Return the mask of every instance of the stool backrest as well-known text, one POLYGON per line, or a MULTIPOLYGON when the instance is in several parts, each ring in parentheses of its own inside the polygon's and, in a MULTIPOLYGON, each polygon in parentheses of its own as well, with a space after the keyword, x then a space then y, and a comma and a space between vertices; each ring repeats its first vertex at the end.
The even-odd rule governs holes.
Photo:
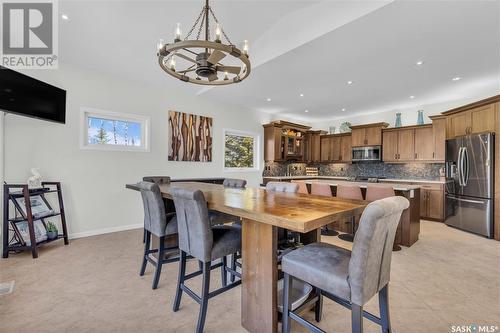
POLYGON ((223 185, 224 187, 239 188, 245 188, 247 181, 243 179, 236 179, 226 178, 225 180, 224 178, 223 185))
POLYGON ((164 204, 158 184, 144 181, 135 185, 140 189, 143 202, 144 210, 144 228, 156 236, 159 237, 165 236, 167 221, 164 204))
POLYGON ((143 176, 143 181, 148 182, 150 182, 158 184, 168 184, 171 182, 171 178, 168 176, 145 176, 144 178, 143 176))
POLYGON ((395 196, 395 193, 393 188, 392 187, 376 185, 369 185, 367 186, 366 195, 366 200, 369 201, 374 201, 393 196, 395 196))
POLYGON ((358 305, 363 305, 390 281, 390 270, 392 254, 392 249, 397 227, 403 210, 409 207, 409 201, 405 198, 401 196, 395 196, 371 202, 365 209, 363 213, 354 239, 351 257, 349 265, 349 283, 351 287, 351 301, 358 305))
POLYGON ((311 184, 311 194, 313 195, 326 196, 331 197, 332 195, 332 193, 330 185, 326 183, 322 183, 314 182, 312 183, 311 184))
POLYGON ((359 200, 363 200, 363 198, 361 190, 359 186, 347 185, 338 185, 337 187, 337 191, 336 196, 340 198, 347 199, 359 200))
POLYGON ((290 182, 298 184, 299 187, 298 188, 297 193, 305 194, 309 194, 308 187, 307 189, 307 184, 303 181, 297 180, 293 180, 290 182))
POLYGON ((299 185, 295 183, 285 182, 268 182, 266 185, 266 191, 275 192, 280 192, 295 193, 298 191, 299 185))
POLYGON ((207 204, 203 194, 200 190, 195 190, 173 187, 171 191, 176 211, 179 240, 179 249, 191 255, 200 261, 207 262, 211 260, 211 253, 213 242, 213 235, 209 220, 207 204))

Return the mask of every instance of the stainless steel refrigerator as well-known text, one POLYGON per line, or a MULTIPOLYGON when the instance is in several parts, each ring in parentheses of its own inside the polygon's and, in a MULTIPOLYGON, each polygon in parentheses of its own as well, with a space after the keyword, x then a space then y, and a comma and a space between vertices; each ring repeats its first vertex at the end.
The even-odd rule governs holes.
POLYGON ((494 133, 489 133, 463 136, 446 141, 446 224, 464 230, 491 238, 493 237, 494 181, 494 133))

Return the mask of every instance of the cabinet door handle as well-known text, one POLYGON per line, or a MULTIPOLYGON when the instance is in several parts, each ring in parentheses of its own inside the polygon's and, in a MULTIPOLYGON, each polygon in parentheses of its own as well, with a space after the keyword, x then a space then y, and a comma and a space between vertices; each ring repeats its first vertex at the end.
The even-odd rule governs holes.
POLYGON ((394 154, 394 159, 397 159, 397 154, 394 154))
POLYGON ((435 158, 435 153, 434 151, 432 157, 435 158))
POLYGON ((415 155, 415 159, 419 158, 418 157, 418 154, 417 153, 413 154, 415 155))

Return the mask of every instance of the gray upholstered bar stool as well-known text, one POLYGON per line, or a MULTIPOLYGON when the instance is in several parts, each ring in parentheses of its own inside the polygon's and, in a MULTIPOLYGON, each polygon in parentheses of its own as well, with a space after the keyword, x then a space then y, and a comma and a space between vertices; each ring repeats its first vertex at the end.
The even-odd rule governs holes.
POLYGON ((210 292, 210 271, 221 266, 225 276, 227 272, 241 278, 239 273, 225 266, 222 262, 212 265, 212 261, 224 258, 241 250, 241 234, 239 230, 229 226, 211 227, 208 212, 207 203, 201 191, 174 187, 171 191, 176 210, 179 235, 180 261, 177 289, 172 311, 178 311, 183 291, 200 304, 200 309, 196 332, 202 333, 207 312, 208 300, 240 284, 241 279, 228 285, 223 282, 223 287, 210 292), (202 289, 201 296, 196 295, 192 290, 185 285, 185 281, 201 274, 203 275, 202 289), (202 270, 186 275, 186 260, 188 254, 202 262, 202 270))
MULTIPOLYGON (((144 176, 143 179, 143 181, 148 182, 155 183, 159 185, 164 184, 168 184, 171 182, 171 178, 168 176, 144 176)), ((144 230, 143 237, 143 243, 145 243, 146 239, 146 230, 144 230)))
POLYGON ((297 192, 299 188, 299 184, 295 183, 285 182, 268 182, 266 185, 266 191, 271 192, 280 192, 293 193, 297 193, 297 192))
MULTIPOLYGON (((241 221, 239 217, 228 214, 210 210, 209 215, 210 221, 212 226, 216 225, 220 225, 231 222, 236 224, 240 224, 241 228, 241 221)), ((222 185, 226 188, 244 189, 246 187, 247 181, 243 179, 237 179, 225 178, 222 185)))
MULTIPOLYGON (((319 302, 325 296, 351 310, 352 333, 363 333, 363 317, 381 325, 383 333, 391 332, 388 298, 388 291, 392 253, 392 246, 401 214, 409 205, 409 201, 403 197, 390 197, 370 203, 363 212, 354 240, 352 251, 325 243, 315 243, 307 245, 284 256, 282 262, 282 269, 284 273, 283 312, 283 333, 289 333, 291 318, 315 333, 325 332, 290 310, 290 300, 292 277, 297 278, 314 286, 319 293, 319 302), (380 318, 363 310, 363 306, 378 293, 379 298, 380 318)), ((321 312, 316 320, 321 320, 321 312)))
MULTIPOLYGON (((346 199, 357 200, 363 200, 362 192, 359 186, 353 185, 337 185, 337 191, 336 196, 340 198, 346 199)), ((337 236, 344 241, 353 242, 354 238, 355 231, 356 217, 351 217, 351 234, 341 234, 337 236)))
POLYGON ((178 261, 178 256, 171 257, 172 252, 177 252, 177 246, 173 247, 165 248, 165 236, 177 234, 177 222, 175 213, 166 214, 163 199, 158 184, 143 181, 138 183, 137 186, 140 190, 143 201, 144 211, 144 220, 145 242, 142 265, 140 271, 140 276, 144 275, 147 263, 150 262, 155 268, 155 272, 152 285, 153 290, 157 288, 163 264, 178 261), (159 238, 159 244, 157 249, 151 249, 151 242, 152 234, 159 238), (157 253, 157 258, 153 259, 149 254, 157 253))
MULTIPOLYGON (((210 221, 212 226, 222 225, 226 223, 233 223, 232 226, 239 229, 241 233, 241 221, 240 217, 228 214, 210 210, 209 215, 210 221)), ((239 179, 225 178, 222 185, 226 188, 243 189, 246 187, 247 181, 243 179, 239 179)), ((241 255, 242 254, 238 253, 231 256, 231 269, 235 271, 237 266, 241 268, 241 264, 236 260, 241 259, 241 255)), ((234 282, 236 276, 230 273, 230 282, 234 282)), ((226 277, 222 277, 223 281, 227 278, 226 277)), ((222 270, 222 274, 225 274, 224 270, 222 270)))

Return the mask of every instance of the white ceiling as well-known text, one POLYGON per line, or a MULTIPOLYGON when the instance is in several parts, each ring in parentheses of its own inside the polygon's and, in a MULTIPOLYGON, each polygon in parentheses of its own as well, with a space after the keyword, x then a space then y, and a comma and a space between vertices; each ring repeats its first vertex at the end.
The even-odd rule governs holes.
POLYGON ((181 82, 164 74, 156 63, 155 46, 158 38, 171 39, 176 22, 181 22, 186 33, 202 7, 202 0, 183 1, 60 1, 60 12, 68 15, 70 20, 60 22, 60 60, 124 78, 163 86, 167 89, 182 89, 194 95, 198 94, 217 100, 304 121, 319 121, 357 114, 398 109, 462 99, 487 96, 500 93, 500 1, 246 1, 212 1, 216 14, 234 43, 249 39, 252 68, 251 76, 240 84, 206 89, 181 82), (425 61, 421 67, 414 64, 419 60, 425 61), (462 77, 460 81, 451 81, 454 76, 462 77))

